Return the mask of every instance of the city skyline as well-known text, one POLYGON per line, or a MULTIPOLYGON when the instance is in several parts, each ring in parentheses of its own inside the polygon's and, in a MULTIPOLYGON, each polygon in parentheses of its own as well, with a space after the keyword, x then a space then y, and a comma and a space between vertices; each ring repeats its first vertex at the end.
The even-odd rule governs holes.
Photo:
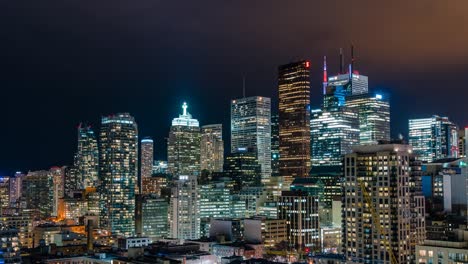
POLYGON ((468 3, 445 5, 436 1, 427 1, 423 4, 402 2, 378 3, 363 0, 360 5, 342 4, 337 11, 333 3, 298 3, 288 6, 288 12, 282 13, 282 5, 270 2, 266 10, 261 11, 260 5, 251 8, 241 3, 220 10, 219 26, 212 23, 213 17, 208 9, 200 8, 206 16, 193 14, 186 11, 199 4, 191 3, 183 13, 185 18, 175 23, 167 16, 176 10, 172 3, 122 4, 122 11, 110 10, 101 2, 74 9, 71 3, 57 3, 58 9, 44 2, 31 4, 49 16, 39 16, 17 7, 19 3, 3 3, 0 26, 8 40, 0 42, 1 66, 0 87, 6 92, 4 106, 6 112, 5 127, 0 133, 0 143, 5 149, 0 155, 0 174, 12 174, 16 170, 38 169, 55 165, 72 164, 75 148, 74 141, 76 124, 87 121, 97 130, 100 116, 121 112, 130 112, 140 124, 140 137, 149 136, 155 138, 155 158, 165 159, 165 138, 170 126, 170 119, 179 113, 175 106, 186 100, 202 124, 223 123, 225 140, 229 141, 229 101, 242 96, 242 75, 246 80, 246 95, 272 97, 272 105, 277 105, 277 66, 301 59, 308 59, 311 63, 311 108, 320 108, 322 98, 322 60, 326 54, 330 77, 338 72, 339 48, 343 48, 346 62, 350 59, 349 45, 355 44, 356 69, 369 78, 369 87, 377 92, 381 90, 389 93, 392 107, 392 136, 407 135, 407 120, 435 114, 448 117, 460 126, 467 124, 468 120, 459 109, 466 93, 459 83, 462 75, 468 68, 465 59, 468 55, 465 49, 468 39, 449 37, 457 34, 456 27, 467 22, 467 18, 460 13, 468 3), (101 14, 102 20, 95 21, 95 30, 85 21, 89 10, 101 14), (45 25, 44 32, 47 38, 40 38, 36 28, 36 24, 45 25), (238 18, 245 16, 236 27, 224 16, 238 18), (399 13, 401 24, 395 25, 391 18, 395 12, 399 13), (47 125, 47 129, 38 130, 32 135, 30 128, 47 125), (46 19, 58 11, 62 7, 63 13, 56 18, 46 19), (115 31, 105 31, 109 22, 116 25, 115 31), (332 12, 343 19, 330 19, 326 12, 332 12), (451 93, 439 93, 440 87, 449 87, 451 93), (128 21, 133 33, 128 33, 123 21, 128 21), (284 17, 287 23, 278 24, 277 17, 284 17), (369 19, 376 20, 380 24, 363 23, 369 19), (182 39, 198 39, 188 45, 182 39), (246 25, 249 19, 263 22, 246 25), (217 112, 205 105, 210 101, 217 112), (421 95, 424 90, 424 100, 415 100, 421 95), (228 35, 220 28, 230 28, 228 35), (43 148, 48 148, 48 155, 43 155, 43 148), (161 34, 165 36, 165 41, 158 41, 161 34), (164 29, 171 24, 171 33, 164 29), (67 55, 71 49, 76 56, 67 55), (20 20, 22 26, 14 27, 20 20), (146 4, 148 8, 138 8, 146 4), (123 41, 110 41, 119 38, 123 41))

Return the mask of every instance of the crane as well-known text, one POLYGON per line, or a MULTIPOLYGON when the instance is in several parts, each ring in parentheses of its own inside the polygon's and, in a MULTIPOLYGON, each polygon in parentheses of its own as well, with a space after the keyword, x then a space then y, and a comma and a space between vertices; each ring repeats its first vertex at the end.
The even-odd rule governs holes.
POLYGON ((386 245, 386 249, 390 257, 391 264, 399 264, 398 260, 396 258, 390 243, 388 239, 387 238, 387 233, 385 229, 380 225, 380 218, 376 211, 372 202, 371 196, 369 194, 366 188, 365 184, 363 180, 358 180, 361 189, 363 194, 363 196, 371 212, 373 222, 375 227, 376 227, 380 234, 383 238, 383 240, 386 245))

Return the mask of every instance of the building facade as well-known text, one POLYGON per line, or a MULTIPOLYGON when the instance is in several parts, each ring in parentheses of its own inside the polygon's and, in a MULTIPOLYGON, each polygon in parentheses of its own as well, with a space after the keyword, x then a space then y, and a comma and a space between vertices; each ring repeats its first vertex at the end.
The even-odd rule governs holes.
POLYGON ((279 197, 278 206, 279 219, 286 219, 288 240, 289 246, 293 247, 303 252, 308 248, 312 250, 318 250, 320 246, 319 209, 318 208, 318 197, 310 196, 308 193, 299 191, 283 191, 281 197, 279 197))
POLYGON ((100 134, 99 157, 101 206, 100 221, 101 227, 107 229, 116 235, 130 236, 134 233, 135 227, 135 195, 137 186, 138 146, 138 132, 137 125, 134 118, 127 113, 119 113, 119 114, 103 117, 102 118, 100 134))
POLYGON ((352 111, 356 112, 359 117, 359 128, 360 132, 359 137, 359 144, 363 145, 374 144, 378 144, 379 141, 390 141, 390 104, 387 96, 385 95, 373 93, 366 93, 364 94, 360 94, 348 96, 346 99, 346 106, 352 111))
POLYGON ((141 210, 142 214, 142 235, 153 239, 164 238, 169 237, 169 203, 167 199, 160 197, 156 195, 144 195, 142 198, 142 206, 141 210))
POLYGON ((193 175, 180 175, 177 180, 174 181, 170 201, 170 237, 180 239, 196 239, 200 238, 200 218, 197 176, 193 175))
POLYGON ((222 124, 214 124, 202 126, 201 131, 201 136, 200 159, 201 171, 206 170, 210 172, 222 172, 223 168, 224 154, 224 142, 222 136, 222 124))
POLYGON ((450 157, 458 157, 458 127, 446 117, 442 117, 435 115, 430 118, 412 119, 409 120, 409 143, 413 148, 416 155, 418 155, 420 160, 430 162, 439 159, 450 157))
POLYGON ((345 175, 343 204, 342 211, 342 249, 348 263, 393 263, 393 257, 399 263, 413 263, 415 253, 415 245, 422 243, 425 238, 425 217, 424 198, 421 191, 421 162, 415 159, 411 146, 400 144, 383 144, 379 145, 356 146, 351 154, 345 155, 344 170, 345 175))
POLYGON ((141 147, 140 169, 140 177, 141 179, 145 178, 150 177, 152 176, 154 157, 153 158, 154 152, 154 143, 152 139, 150 138, 145 138, 140 141, 141 147))
POLYGON ((310 156, 310 61, 300 61, 280 66, 279 69, 278 83, 279 97, 279 151, 280 155, 279 166, 280 176, 282 176, 285 186, 289 185, 295 177, 307 177, 311 167, 310 156))
POLYGON ((253 151, 256 155, 257 161, 261 168, 262 182, 269 182, 271 175, 271 110, 271 98, 256 96, 232 100, 231 103, 231 153, 239 152, 248 149, 253 151))
POLYGON ((78 127, 77 150, 75 157, 74 166, 76 168, 77 176, 76 174, 77 180, 76 186, 79 189, 83 189, 87 187, 96 187, 98 183, 98 168, 99 164, 98 145, 95 133, 89 125, 80 124, 78 127))
POLYGON ((200 129, 198 120, 192 118, 191 114, 187 112, 188 105, 185 102, 182 107, 184 112, 177 118, 173 119, 168 138, 168 173, 174 175, 174 176, 190 174, 198 175, 200 172, 200 129))

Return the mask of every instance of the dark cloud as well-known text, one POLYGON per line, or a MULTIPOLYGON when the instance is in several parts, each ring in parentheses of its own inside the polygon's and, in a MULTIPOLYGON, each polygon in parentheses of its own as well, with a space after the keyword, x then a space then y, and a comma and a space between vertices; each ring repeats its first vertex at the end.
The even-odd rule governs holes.
POLYGON ((4 128, 0 130, 0 170, 37 168, 70 162, 75 148, 75 124, 85 119, 99 125, 99 115, 126 110, 136 116, 142 136, 154 136, 157 144, 157 157, 164 158, 164 138, 167 134, 171 118, 178 114, 180 101, 188 100, 192 112, 203 124, 221 122, 229 126, 229 99, 240 96, 242 76, 246 75, 248 94, 269 96, 276 100, 276 71, 277 65, 301 58, 310 59, 313 67, 312 100, 315 107, 321 105, 320 80, 322 56, 327 54, 331 71, 337 71, 338 48, 345 47, 349 58, 348 48, 351 42, 356 46, 357 67, 361 73, 369 76, 371 88, 388 91, 392 97, 393 133, 406 132, 407 118, 435 114, 447 115, 462 125, 468 122, 462 107, 468 93, 463 85, 468 66, 468 35, 466 31, 468 2, 462 0, 366 1, 162 1, 153 0, 47 1, 4 1, 0 3, 0 83, 4 116, 4 128))

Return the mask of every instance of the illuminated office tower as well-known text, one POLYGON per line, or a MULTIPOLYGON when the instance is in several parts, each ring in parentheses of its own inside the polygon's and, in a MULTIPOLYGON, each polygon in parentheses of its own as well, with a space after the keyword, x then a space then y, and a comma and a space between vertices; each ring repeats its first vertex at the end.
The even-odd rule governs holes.
POLYGON ((65 175, 66 167, 61 167, 53 166, 49 171, 49 172, 52 176, 53 180, 53 190, 54 194, 53 195, 52 212, 52 216, 58 216, 60 207, 60 200, 64 198, 65 194, 65 175))
POLYGON ((196 239, 200 238, 200 219, 198 195, 197 176, 193 175, 180 175, 174 183, 170 200, 170 237, 180 239, 196 239))
POLYGON ((242 187, 247 186, 259 186, 261 183, 261 168, 257 160, 255 153, 245 150, 229 154, 228 155, 225 160, 224 169, 224 174, 231 179, 234 183, 234 190, 239 191, 242 187))
POLYGON ((283 191, 281 196, 279 197, 278 206, 278 219, 286 219, 287 227, 287 233, 289 246, 304 252, 305 248, 311 249, 311 251, 318 250, 320 247, 319 231, 318 198, 314 196, 310 196, 308 193, 299 191, 283 191))
POLYGON ((368 94, 368 77, 366 76, 353 73, 352 76, 349 74, 341 74, 334 76, 330 76, 327 83, 324 92, 324 103, 323 101, 324 108, 343 106, 347 103, 347 96, 351 96, 364 94, 368 94))
POLYGON ((168 237, 169 225, 168 218, 169 203, 167 199, 153 194, 149 195, 144 195, 140 197, 137 201, 137 206, 139 206, 141 211, 141 235, 145 237, 149 237, 153 239, 166 238, 168 237))
POLYGON ((201 131, 201 140, 200 155, 200 159, 201 171, 206 170, 210 172, 222 172, 223 168, 224 154, 224 143, 222 137, 222 124, 214 124, 202 126, 201 131))
POLYGON ((390 141, 390 106, 388 97, 381 94, 371 93, 367 93, 365 94, 351 95, 346 98, 346 105, 349 109, 358 113, 359 119, 359 130, 360 128, 359 144, 363 145, 374 144, 378 144, 379 141, 390 141))
POLYGON ((77 151, 75 156, 74 167, 76 168, 77 186, 79 189, 83 189, 87 187, 96 187, 98 180, 98 169, 99 161, 98 148, 98 144, 94 132, 91 128, 91 126, 87 126, 80 123, 78 127, 78 140, 77 151))
POLYGON ((342 156, 351 152, 351 147, 359 143, 359 129, 358 116, 355 112, 351 111, 345 107, 341 107, 333 111, 321 110, 311 110, 311 121, 310 126, 311 130, 312 152, 312 167, 317 166, 342 166, 342 156))
POLYGON ((27 209, 34 209, 38 210, 40 216, 43 218, 51 217, 53 215, 54 199, 54 178, 51 172, 46 170, 39 171, 31 171, 27 173, 23 180, 22 187, 22 198, 24 201, 27 209))
POLYGON ((118 113, 120 114, 102 117, 100 134, 99 149, 99 175, 101 183, 100 188, 101 200, 100 211, 100 221, 101 227, 109 230, 115 235, 131 236, 134 232, 135 222, 135 192, 137 180, 138 152, 138 132, 137 125, 134 118, 127 113, 118 113))
POLYGON ((425 238, 425 204, 422 192, 421 169, 421 162, 416 159, 411 146, 402 144, 382 144, 380 145, 365 145, 355 146, 352 153, 345 156, 344 163, 344 173, 345 179, 342 212, 342 246, 344 254, 348 263, 414 263, 415 246, 423 242, 425 238), (391 261, 391 255, 388 250, 389 246, 397 262, 391 261), (379 221, 381 228, 376 227, 375 221, 379 221))
POLYGON ((3 208, 6 208, 10 206, 10 185, 11 177, 7 176, 0 176, 0 216, 3 208))
POLYGON ((10 206, 16 208, 18 208, 20 204, 20 200, 22 193, 22 182, 24 178, 26 175, 20 172, 16 172, 14 176, 9 178, 9 192, 10 206))
POLYGON ((230 190, 226 187, 224 183, 213 183, 209 184, 199 185, 199 212, 200 220, 201 236, 209 236, 209 231, 210 223, 211 219, 220 218, 227 218, 231 217, 231 199, 230 190))
POLYGON ((231 102, 231 153, 242 151, 247 149, 253 151, 257 157, 258 163, 261 167, 262 182, 264 183, 269 182, 272 173, 271 166, 271 99, 266 97, 254 96, 255 97, 250 97, 233 100, 231 102))
POLYGON ((198 119, 193 119, 191 114, 187 112, 188 105, 185 102, 182 106, 183 110, 183 114, 178 117, 173 119, 168 138, 168 173, 175 176, 189 174, 199 175, 200 171, 200 131, 198 119))
POLYGON ((446 117, 442 117, 435 115, 430 118, 412 119, 409 120, 409 143, 420 160, 430 162, 439 159, 450 157, 458 157, 458 127, 446 117))
POLYGON ((140 158, 141 165, 140 170, 141 180, 144 178, 153 176, 152 175, 153 163, 153 159, 154 147, 153 140, 150 138, 145 138, 141 140, 141 160, 140 158))
POLYGON ((272 176, 279 176, 279 130, 278 115, 272 115, 271 120, 271 158, 272 176))
POLYGON ((310 61, 301 61, 284 65, 279 67, 278 87, 279 91, 279 151, 280 155, 279 166, 280 173, 286 186, 290 184, 295 177, 307 177, 311 168, 310 153, 310 61))

